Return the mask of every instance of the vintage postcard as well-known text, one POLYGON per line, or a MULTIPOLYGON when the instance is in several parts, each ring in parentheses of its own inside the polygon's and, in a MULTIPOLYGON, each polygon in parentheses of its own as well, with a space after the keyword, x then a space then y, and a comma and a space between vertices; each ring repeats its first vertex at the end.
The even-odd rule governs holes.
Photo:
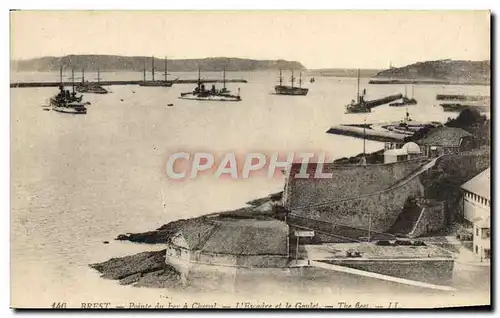
POLYGON ((11 37, 10 111, 11 133, 11 308, 151 309, 376 309, 487 306, 491 305, 491 143, 491 96, 490 11, 20 11, 10 13, 11 37))

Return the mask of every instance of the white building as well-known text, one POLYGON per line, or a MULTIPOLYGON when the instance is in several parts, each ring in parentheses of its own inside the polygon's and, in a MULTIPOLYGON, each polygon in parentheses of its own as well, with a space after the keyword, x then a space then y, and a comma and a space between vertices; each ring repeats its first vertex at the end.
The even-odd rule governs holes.
POLYGON ((384 164, 391 163, 413 159, 421 156, 422 154, 420 148, 415 142, 409 142, 405 144, 400 148, 398 148, 393 144, 386 145, 384 153, 384 164))
POLYGON ((491 257, 490 240, 490 208, 491 204, 490 197, 490 167, 462 185, 461 187, 463 191, 463 215, 464 219, 472 229, 473 233, 473 252, 482 259, 488 259, 491 257))

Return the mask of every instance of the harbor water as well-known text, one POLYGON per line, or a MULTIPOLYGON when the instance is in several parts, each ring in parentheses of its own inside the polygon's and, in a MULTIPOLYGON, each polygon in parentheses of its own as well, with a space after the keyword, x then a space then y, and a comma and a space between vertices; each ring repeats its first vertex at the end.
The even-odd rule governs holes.
MULTIPOLYGON (((415 85, 414 95, 419 104, 406 107, 379 106, 367 114, 344 114, 345 107, 356 95, 356 78, 317 77, 314 84, 304 75, 304 87, 310 88, 307 96, 278 96, 270 94, 277 82, 277 74, 273 72, 226 72, 226 78, 246 78, 247 84, 227 84, 228 89, 236 93, 239 87, 242 101, 225 103, 179 100, 180 93, 192 90, 193 85, 175 85, 171 87, 108 86, 110 93, 105 95, 84 94, 84 101, 90 101, 87 114, 77 116, 42 110, 48 99, 57 93, 57 88, 11 88, 11 305, 24 304, 27 299, 32 306, 47 307, 56 302, 68 301, 68 306, 79 306, 83 302, 110 302, 127 306, 129 302, 154 303, 165 295, 180 303, 188 291, 121 286, 115 281, 102 279, 88 264, 149 250, 160 250, 163 246, 114 241, 115 236, 123 233, 153 230, 168 222, 241 207, 247 201, 283 190, 284 178, 255 177, 244 180, 217 179, 208 174, 194 180, 172 181, 165 176, 165 164, 169 154, 179 151, 202 151, 216 154, 258 152, 325 152, 330 160, 355 155, 363 151, 363 140, 324 133, 333 125, 340 124, 400 121, 408 111, 413 119, 419 121, 443 121, 458 114, 444 112, 435 99, 436 94, 455 94, 488 95, 490 86, 415 85)), ((247 280, 253 295, 241 296, 257 298, 256 291, 299 300, 311 293, 321 293, 335 305, 348 295, 374 300, 385 295, 395 295, 397 289, 418 295, 418 291, 393 284, 335 273, 328 279, 301 279, 292 273, 276 279, 274 275, 247 280)), ((361 89, 366 89, 366 100, 404 92, 404 85, 368 85, 368 79, 361 79, 361 89)), ((13 73, 10 81, 57 81, 59 73, 13 73)), ((142 73, 101 73, 102 80, 142 79, 142 73)), ((383 143, 366 141, 366 150, 370 152, 383 148, 383 143)), ((233 294, 234 290, 216 290, 205 294, 200 290, 200 298, 226 293, 233 294)), ((169 78, 196 78, 196 73, 172 73, 169 78)), ((201 75, 206 78, 222 77, 219 73, 208 72, 201 75)), ((88 79, 93 80, 93 74, 85 72, 88 79)), ((163 79, 160 72, 155 78, 163 79)))

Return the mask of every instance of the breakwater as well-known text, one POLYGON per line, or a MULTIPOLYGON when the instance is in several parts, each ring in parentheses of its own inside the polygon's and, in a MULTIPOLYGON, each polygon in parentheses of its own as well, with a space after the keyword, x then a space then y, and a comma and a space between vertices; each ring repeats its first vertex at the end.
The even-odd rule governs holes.
MULTIPOLYGON (((58 87, 60 84, 60 82, 18 82, 16 83, 11 83, 10 86, 12 88, 17 88, 50 87, 58 87)), ((99 84, 103 86, 120 85, 138 85, 144 82, 142 80, 127 80, 123 81, 100 81, 99 84)), ((197 84, 199 80, 195 79, 180 79, 173 82, 172 80, 173 84, 197 84)), ((205 79, 200 81, 202 83, 222 83, 222 80, 216 79, 205 79)), ((226 83, 247 83, 247 80, 241 79, 231 79, 226 81, 226 83)), ((74 84, 71 82, 63 82, 63 86, 70 86, 74 84)), ((75 82, 75 86, 80 83, 75 82)))
POLYGON ((397 133, 389 131, 377 130, 369 128, 363 129, 363 127, 354 126, 346 125, 339 125, 333 126, 325 132, 327 133, 352 137, 375 141, 384 142, 401 142, 407 135, 397 133))
POLYGON ((365 106, 369 108, 372 108, 383 105, 402 98, 404 96, 401 94, 394 94, 396 95, 392 95, 385 97, 373 100, 367 101, 365 101, 365 106))
POLYGON ((479 101, 490 100, 490 96, 472 95, 466 95, 458 94, 454 95, 450 94, 437 94, 436 96, 436 100, 445 100, 466 101, 479 101))

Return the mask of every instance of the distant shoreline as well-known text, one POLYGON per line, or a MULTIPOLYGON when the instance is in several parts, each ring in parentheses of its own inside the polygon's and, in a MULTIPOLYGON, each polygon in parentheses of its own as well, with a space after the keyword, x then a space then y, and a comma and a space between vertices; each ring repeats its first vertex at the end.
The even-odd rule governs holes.
MULTIPOLYGON (((10 88, 23 88, 46 87, 59 87, 60 82, 18 82, 10 84, 10 88)), ((99 81, 100 85, 106 86, 119 85, 138 85, 144 82, 143 80, 133 80, 129 81, 99 81)), ((176 84, 195 84, 199 81, 195 79, 190 80, 184 79, 185 80, 167 81, 176 84)), ((222 83, 222 80, 218 79, 203 79, 200 83, 222 83)), ((247 80, 243 79, 230 79, 225 81, 227 83, 247 83, 247 80)), ((74 84, 71 82, 62 82, 63 86, 70 86, 74 84)), ((79 84, 79 82, 75 82, 75 85, 79 84)), ((160 82, 165 82, 163 81, 157 81, 160 82)))
POLYGON ((447 81, 436 79, 375 79, 371 78, 368 84, 381 84, 385 85, 398 84, 419 84, 442 85, 456 85, 477 86, 489 86, 492 84, 489 82, 467 82, 447 81))

